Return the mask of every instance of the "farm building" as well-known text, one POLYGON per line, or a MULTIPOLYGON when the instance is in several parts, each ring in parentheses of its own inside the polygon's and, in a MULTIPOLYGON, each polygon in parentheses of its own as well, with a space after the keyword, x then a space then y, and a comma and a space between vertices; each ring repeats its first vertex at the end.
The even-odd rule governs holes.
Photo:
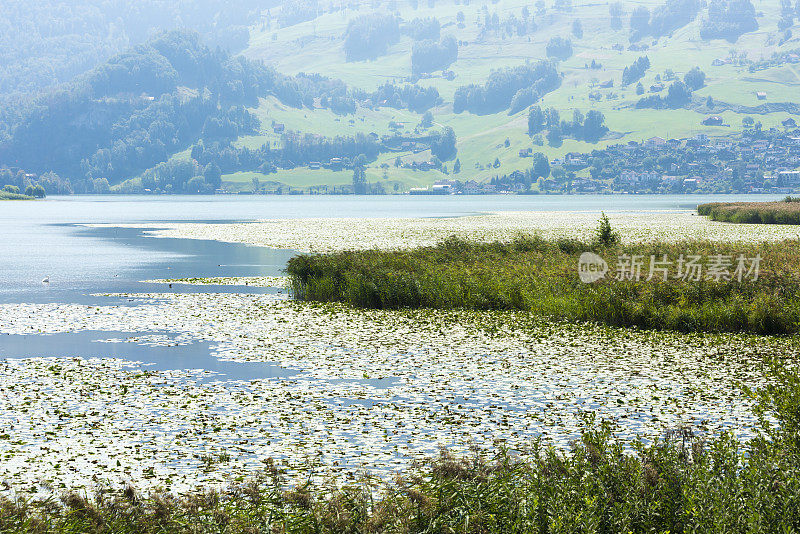
POLYGON ((722 117, 718 116, 709 116, 702 121, 702 124, 708 126, 719 126, 723 125, 723 121, 722 117))

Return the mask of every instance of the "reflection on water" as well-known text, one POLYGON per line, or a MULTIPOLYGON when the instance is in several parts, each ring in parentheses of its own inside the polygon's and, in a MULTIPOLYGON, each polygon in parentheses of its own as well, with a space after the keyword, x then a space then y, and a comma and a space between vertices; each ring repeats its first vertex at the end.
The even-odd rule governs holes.
POLYGON ((275 292, 275 288, 231 287, 214 287, 174 284, 172 288, 159 284, 141 284, 141 280, 150 279, 229 276, 280 276, 287 260, 294 254, 290 251, 200 240, 158 239, 144 236, 142 229, 128 228, 100 228, 68 227, 69 233, 61 234, 62 226, 54 230, 69 243, 67 252, 62 247, 47 257, 39 249, 34 253, 23 251, 5 266, 0 292, 0 302, 108 304, 107 298, 101 301, 91 295, 97 293, 187 292, 245 292, 254 293, 275 292), (45 275, 50 279, 46 285, 41 281, 45 275))

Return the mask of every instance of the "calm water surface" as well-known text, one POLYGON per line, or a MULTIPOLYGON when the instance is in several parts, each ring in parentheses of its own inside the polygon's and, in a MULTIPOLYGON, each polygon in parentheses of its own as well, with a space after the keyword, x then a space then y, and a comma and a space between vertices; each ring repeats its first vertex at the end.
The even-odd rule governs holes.
POLYGON ((492 211, 523 210, 617 211, 694 209, 698 203, 716 200, 765 200, 765 196, 724 195, 708 196, 691 195, 533 196, 496 195, 427 197, 389 196, 370 197, 334 196, 89 196, 57 197, 35 202, 0 202, 0 221, 4 237, 0 242, 0 302, 40 301, 75 302, 88 293, 133 290, 131 285, 142 279, 191 276, 278 275, 290 253, 252 247, 186 240, 168 240, 143 237, 141 231, 134 229, 97 229, 80 226, 93 223, 150 223, 184 221, 246 221, 268 218, 346 217, 448 217, 492 211), (49 287, 40 283, 45 277, 50 277, 49 287))
MULTIPOLYGON (((144 279, 225 276, 278 276, 293 252, 209 241, 149 238, 139 228, 92 228, 84 225, 97 223, 224 222, 277 218, 286 219, 320 217, 452 217, 484 212, 531 210, 574 211, 693 210, 699 202, 718 201, 773 200, 781 196, 748 195, 556 196, 523 196, 499 195, 426 197, 390 196, 369 197, 339 196, 93 196, 54 197, 34 202, 0 202, 0 223, 4 233, 0 243, 0 303, 55 303, 127 304, 126 299, 110 302, 108 298, 91 296, 96 293, 224 291, 270 292, 274 289, 174 285, 173 289, 139 282, 144 279), (50 284, 41 283, 48 276, 50 284)), ((85 334, 25 342, 13 336, 0 336, 0 358, 48 354, 56 356, 96 355, 109 344, 96 345, 96 340, 110 336, 85 334)), ((160 363, 158 367, 195 368, 200 364, 209 368, 209 350, 206 344, 196 344, 176 350, 171 364, 160 363)), ((115 356, 146 361, 142 350, 120 346, 113 351, 115 356)), ((275 376, 274 366, 248 366, 249 377, 275 376)), ((226 370, 232 378, 243 373, 226 370)))

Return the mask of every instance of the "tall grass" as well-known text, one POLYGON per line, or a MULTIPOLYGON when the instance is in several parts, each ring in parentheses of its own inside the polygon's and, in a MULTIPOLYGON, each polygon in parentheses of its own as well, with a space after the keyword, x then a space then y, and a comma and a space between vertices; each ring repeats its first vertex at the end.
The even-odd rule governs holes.
POLYGON ((708 203, 699 205, 697 209, 699 215, 707 216, 712 220, 724 222, 758 224, 800 224, 800 199, 793 197, 787 197, 783 201, 769 202, 708 203))
POLYGON ((34 200, 34 197, 25 195, 24 194, 14 193, 9 192, 0 190, 0 201, 5 200, 34 200))
POLYGON ((711 242, 655 243, 624 246, 617 243, 610 246, 573 240, 547 240, 536 237, 521 237, 510 243, 478 243, 451 238, 435 246, 403 251, 365 251, 302 255, 291 258, 287 267, 293 296, 299 300, 338 301, 365 308, 422 308, 515 309, 561 320, 598 322, 613 325, 682 331, 733 332, 742 331, 765 334, 790 334, 800 330, 800 250, 797 241, 755 245, 720 244, 711 242), (592 284, 582 283, 578 276, 578 258, 583 251, 593 251, 605 258, 612 268, 621 254, 661 258, 666 255, 674 261, 682 254, 746 256, 763 258, 759 280, 714 280, 646 279, 649 273, 645 265, 640 280, 617 280, 609 277, 592 284))
POLYGON ((68 493, 59 500, 33 501, 0 499, 0 531, 12 533, 318 533, 655 533, 779 533, 800 531, 800 375, 777 364, 772 369, 772 387, 752 393, 765 417, 759 437, 744 445, 726 434, 706 439, 685 428, 676 428, 654 443, 624 442, 613 438, 610 427, 588 417, 585 432, 570 452, 560 453, 533 443, 524 459, 500 448, 491 454, 456 457, 444 452, 401 473, 393 483, 361 482, 344 486, 311 484, 291 488, 273 463, 258 478, 219 492, 199 489, 182 496, 164 494, 141 496, 133 489, 100 492, 92 498, 68 493))

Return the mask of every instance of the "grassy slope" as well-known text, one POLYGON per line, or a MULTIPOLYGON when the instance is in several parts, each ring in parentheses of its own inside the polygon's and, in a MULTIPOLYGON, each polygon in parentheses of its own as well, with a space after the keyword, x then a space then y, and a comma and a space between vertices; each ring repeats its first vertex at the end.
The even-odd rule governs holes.
MULTIPOLYGON (((653 7, 663 3, 659 0, 625 3, 624 29, 611 31, 607 4, 576 5, 573 13, 560 13, 548 8, 545 15, 532 14, 539 28, 532 36, 491 37, 478 44, 477 18, 482 16, 483 3, 458 4, 440 0, 432 10, 424 1, 416 11, 402 0, 396 4, 403 20, 436 15, 443 26, 442 35, 452 34, 469 45, 460 47, 458 60, 451 68, 457 75, 452 82, 439 77, 421 80, 419 84, 436 86, 446 102, 433 111, 437 126, 451 125, 457 133, 462 172, 457 178, 484 181, 495 175, 529 167, 530 160, 517 157, 519 149, 531 147, 553 158, 570 151, 587 151, 622 141, 646 139, 655 136, 686 138, 702 132, 715 137, 739 132, 742 115, 729 111, 722 114, 730 128, 706 127, 699 123, 706 114, 693 111, 632 110, 631 106, 638 98, 633 87, 620 88, 622 69, 643 53, 612 50, 614 44, 628 45, 627 17, 636 3, 653 7), (493 69, 545 57, 545 45, 553 35, 569 35, 573 19, 581 19, 585 34, 581 40, 572 36, 575 54, 560 67, 564 74, 562 88, 544 97, 539 104, 558 108, 563 118, 570 118, 573 109, 602 111, 615 137, 593 144, 567 140, 560 147, 534 146, 526 133, 526 110, 510 117, 506 112, 490 115, 452 114, 452 94, 459 85, 482 82, 493 69), (598 90, 605 96, 599 103, 588 99, 593 80, 602 81, 613 78, 615 88, 598 90), (463 30, 456 27, 457 11, 463 11, 467 20, 463 30), (583 68, 593 58, 604 65, 600 71, 583 68), (498 157, 503 165, 497 170, 489 165, 498 157), (618 95, 614 100, 604 98, 611 93, 618 95)), ((696 64, 707 73, 707 86, 696 94, 739 105, 757 106, 756 91, 768 91, 768 103, 793 101, 800 79, 800 67, 792 64, 750 74, 746 68, 710 65, 715 58, 725 58, 733 48, 754 60, 769 56, 777 48, 778 1, 755 1, 761 29, 743 36, 734 44, 721 40, 706 42, 699 39, 700 22, 707 14, 703 10, 696 21, 653 44, 652 38, 641 41, 652 46, 647 53, 653 66, 641 82, 648 88, 668 67, 681 76, 696 64)), ((386 55, 372 61, 345 62, 341 39, 349 20, 371 10, 367 3, 360 8, 324 14, 314 20, 284 28, 258 26, 252 29, 250 46, 243 55, 263 59, 284 73, 317 72, 346 80, 352 86, 371 90, 386 81, 400 82, 410 74, 411 39, 403 37, 386 55)), ((291 109, 271 99, 264 99, 257 111, 264 125, 264 135, 241 139, 240 143, 253 145, 280 140, 270 130, 272 120, 285 123, 290 128, 329 135, 345 134, 357 131, 387 133, 389 120, 405 123, 407 131, 419 123, 419 115, 404 110, 384 109, 377 111, 360 108, 354 116, 338 117, 327 110, 291 109)), ((400 182, 403 188, 428 184, 445 176, 439 172, 415 173, 398 169, 391 164, 397 154, 386 154, 367 171, 370 181, 382 180, 381 163, 389 163, 388 183, 400 182)), ((294 170, 262 178, 299 186, 348 183, 348 173, 308 173, 294 170)), ((485 4, 490 14, 496 11, 501 21, 512 13, 519 19, 525 0, 501 0, 496 4, 485 4)), ((773 113, 756 117, 767 127, 778 125, 788 114, 773 113)), ((780 49, 800 48, 800 40, 794 38, 780 49)), ((422 160, 427 154, 404 154, 406 160, 422 160)))

